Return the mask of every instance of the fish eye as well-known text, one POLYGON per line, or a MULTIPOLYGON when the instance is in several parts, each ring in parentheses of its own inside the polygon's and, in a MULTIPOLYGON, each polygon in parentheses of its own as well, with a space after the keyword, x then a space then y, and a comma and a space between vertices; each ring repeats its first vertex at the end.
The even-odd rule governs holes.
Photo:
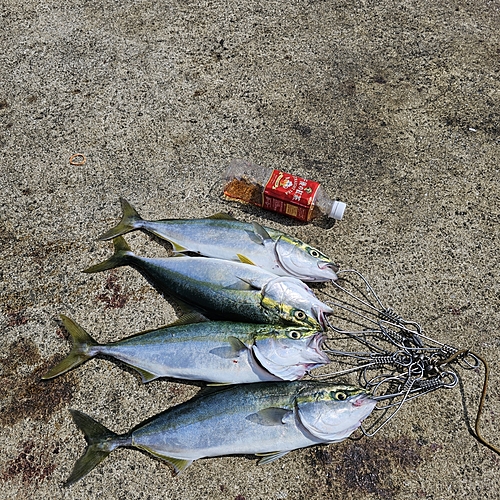
POLYGON ((301 333, 297 331, 294 330, 289 332, 289 337, 295 340, 297 340, 301 338, 301 333))
POLYGON ((345 401, 347 398, 347 394, 344 392, 337 392, 334 397, 335 397, 336 400, 341 401, 345 401))
POLYGON ((294 312, 294 315, 295 319, 302 320, 304 320, 306 317, 306 315, 304 311, 298 310, 294 312))
POLYGON ((309 253, 310 253, 310 255, 314 258, 318 258, 320 257, 320 253, 319 251, 315 249, 311 249, 309 253))

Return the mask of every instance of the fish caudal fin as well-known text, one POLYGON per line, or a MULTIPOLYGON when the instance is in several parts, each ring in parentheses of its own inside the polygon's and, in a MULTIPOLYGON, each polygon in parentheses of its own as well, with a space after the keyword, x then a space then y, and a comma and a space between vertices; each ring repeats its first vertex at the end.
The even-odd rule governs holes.
POLYGON ((127 264, 127 257, 133 254, 129 246, 123 237, 119 236, 113 239, 114 249, 114 254, 110 258, 106 260, 101 263, 97 264, 86 269, 82 272, 89 273, 93 273, 112 269, 123 266, 127 264))
POLYGON ((98 238, 100 240, 109 240, 140 228, 143 219, 129 202, 123 198, 120 198, 122 209, 122 219, 117 225, 109 230, 98 238))
POLYGON ((84 433, 88 446, 83 456, 78 459, 71 474, 65 483, 65 486, 69 486, 82 478, 97 466, 102 461, 115 449, 121 446, 126 446, 130 440, 125 436, 120 436, 114 433, 101 424, 82 412, 75 410, 70 410, 74 421, 78 428, 84 433))
POLYGON ((60 375, 82 364, 89 359, 93 357, 93 354, 88 354, 91 347, 99 345, 85 330, 72 320, 64 315, 60 315, 65 328, 70 335, 73 343, 72 349, 67 357, 41 377, 44 380, 50 379, 60 375))

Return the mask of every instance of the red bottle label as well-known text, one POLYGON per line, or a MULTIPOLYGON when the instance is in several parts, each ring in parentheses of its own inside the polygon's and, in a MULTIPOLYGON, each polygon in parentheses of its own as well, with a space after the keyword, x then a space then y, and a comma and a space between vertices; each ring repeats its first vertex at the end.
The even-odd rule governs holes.
POLYGON ((264 189, 263 196, 263 208, 287 215, 302 221, 306 221, 310 220, 312 213, 314 199, 319 186, 318 182, 301 178, 278 170, 274 170, 269 179, 264 189))

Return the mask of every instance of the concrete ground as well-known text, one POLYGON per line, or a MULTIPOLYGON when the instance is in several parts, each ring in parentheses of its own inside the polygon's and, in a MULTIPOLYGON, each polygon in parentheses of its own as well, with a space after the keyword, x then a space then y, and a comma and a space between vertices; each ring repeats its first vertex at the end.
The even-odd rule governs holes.
MULTIPOLYGON (((471 433, 484 372, 461 370, 462 388, 439 391, 406 405, 395 419, 373 438, 296 451, 267 466, 259 467, 248 456, 200 460, 176 478, 166 465, 134 450, 120 449, 71 489, 61 486, 86 444, 70 418, 70 407, 86 412, 119 433, 197 392, 196 387, 159 380, 143 386, 136 374, 109 360, 95 360, 51 382, 42 382, 39 376, 70 350, 58 319, 59 313, 73 317, 100 341, 110 341, 175 320, 177 311, 130 268, 89 276, 80 270, 110 255, 111 245, 95 239, 120 218, 119 196, 127 198, 146 218, 199 217, 222 211, 277 227, 308 241, 339 261, 364 273, 385 302, 406 318, 419 321, 428 335, 458 348, 471 348, 490 361, 491 381, 483 419, 483 435, 498 446, 500 413, 499 368, 499 253, 500 196, 498 161, 500 150, 500 3, 496 1, 434 0, 344 2, 340 0, 209 1, 4 1, 0 7, 0 182, 1 330, 0 499, 247 499, 492 499, 500 497, 500 458, 475 440, 471 433), (317 224, 304 225, 221 199, 221 179, 231 158, 242 157, 321 181, 327 191, 348 204, 344 220, 328 230, 317 224), (85 165, 71 165, 68 159, 77 152, 86 155, 85 165)), ((164 255, 164 249, 142 233, 127 239, 141 255, 164 255)))

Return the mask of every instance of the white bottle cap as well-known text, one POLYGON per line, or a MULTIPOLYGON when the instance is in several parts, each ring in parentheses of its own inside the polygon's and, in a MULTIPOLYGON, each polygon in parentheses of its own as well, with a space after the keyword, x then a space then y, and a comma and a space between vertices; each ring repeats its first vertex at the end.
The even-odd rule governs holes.
POLYGON ((333 201, 333 204, 329 214, 329 217, 333 218, 337 220, 341 220, 343 216, 346 207, 346 203, 339 201, 333 201))

